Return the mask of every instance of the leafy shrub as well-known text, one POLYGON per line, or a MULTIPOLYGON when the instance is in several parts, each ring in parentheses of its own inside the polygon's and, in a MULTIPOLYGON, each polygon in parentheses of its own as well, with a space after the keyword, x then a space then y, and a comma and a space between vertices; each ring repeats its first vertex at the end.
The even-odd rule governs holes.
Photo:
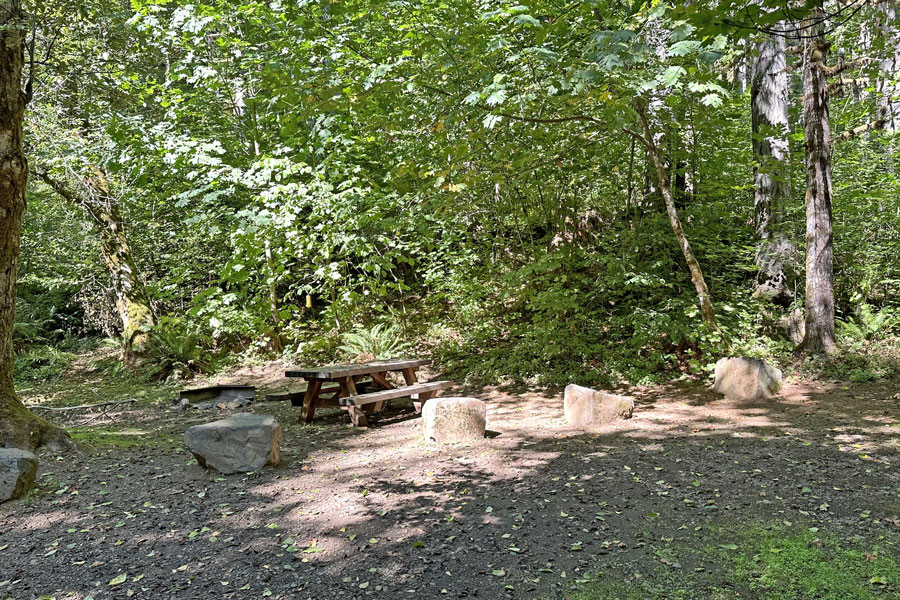
POLYGON ((897 323, 898 319, 896 314, 889 308, 884 308, 877 312, 871 305, 863 303, 856 309, 854 317, 846 320, 837 320, 838 333, 849 340, 853 349, 857 350, 865 343, 881 337, 892 329, 897 323))
POLYGON ((14 376, 17 382, 58 380, 68 368, 77 355, 62 351, 47 345, 31 346, 26 350, 16 354, 14 362, 14 376))
POLYGON ((337 349, 348 359, 354 361, 367 362, 375 360, 381 360, 399 357, 409 348, 409 344, 402 341, 401 332, 399 325, 388 325, 380 323, 368 328, 360 329, 356 331, 343 334, 342 339, 342 345, 337 349))
POLYGON ((146 354, 153 367, 152 377, 169 380, 190 379, 196 374, 212 371, 215 363, 215 357, 204 345, 206 338, 177 318, 164 318, 149 331, 146 354))
POLYGON ((18 347, 22 347, 26 345, 44 342, 54 339, 63 333, 62 330, 56 328, 56 311, 55 307, 44 308, 31 303, 18 296, 16 300, 16 308, 13 329, 14 344, 18 347))

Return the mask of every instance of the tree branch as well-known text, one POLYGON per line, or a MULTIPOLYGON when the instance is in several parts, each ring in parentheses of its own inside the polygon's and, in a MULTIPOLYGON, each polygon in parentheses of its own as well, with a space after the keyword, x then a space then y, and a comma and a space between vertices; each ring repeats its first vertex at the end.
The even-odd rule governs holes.
POLYGON ((842 132, 839 136, 829 139, 829 144, 841 140, 845 140, 854 138, 866 132, 882 129, 887 125, 889 119, 877 119, 877 120, 869 122, 852 129, 842 132))
MULTIPOLYGON (((566 122, 579 121, 591 122, 605 127, 607 123, 600 119, 587 115, 580 114, 567 116, 543 118, 539 117, 529 117, 503 112, 496 112, 492 109, 484 104, 479 103, 472 105, 486 112, 514 120, 525 122, 545 124, 564 123, 566 122)), ((425 89, 453 99, 454 95, 444 90, 419 82, 418 85, 425 89)))

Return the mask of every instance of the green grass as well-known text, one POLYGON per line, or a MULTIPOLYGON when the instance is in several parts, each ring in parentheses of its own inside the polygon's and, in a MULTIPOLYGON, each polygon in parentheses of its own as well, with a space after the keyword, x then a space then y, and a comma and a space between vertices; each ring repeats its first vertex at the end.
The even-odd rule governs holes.
POLYGON ((757 526, 743 530, 711 528, 711 535, 728 539, 727 543, 705 546, 701 548, 670 546, 667 552, 669 565, 659 563, 648 572, 627 575, 616 569, 602 570, 592 581, 581 586, 568 597, 572 600, 711 600, 730 598, 777 600, 872 600, 898 597, 900 590, 900 567, 889 546, 842 540, 837 535, 813 529, 757 526), (719 569, 714 572, 695 565, 716 565, 719 569))
POLYGON ((753 532, 749 538, 754 544, 747 551, 737 554, 733 560, 734 571, 738 580, 746 585, 755 595, 774 600, 864 600, 887 597, 896 597, 900 589, 900 566, 892 556, 876 546, 867 547, 839 540, 835 535, 811 531, 785 535, 785 531, 760 529, 753 532))
POLYGON ((96 449, 107 448, 157 447, 170 444, 169 437, 158 432, 148 431, 135 427, 73 427, 68 429, 70 436, 77 442, 96 449))
POLYGON ((64 376, 38 383, 17 379, 17 391, 25 403, 52 406, 73 406, 133 398, 137 399, 140 406, 168 406, 177 395, 178 385, 150 381, 146 370, 137 370, 121 366, 118 358, 107 353, 89 361, 81 370, 70 369, 64 376))

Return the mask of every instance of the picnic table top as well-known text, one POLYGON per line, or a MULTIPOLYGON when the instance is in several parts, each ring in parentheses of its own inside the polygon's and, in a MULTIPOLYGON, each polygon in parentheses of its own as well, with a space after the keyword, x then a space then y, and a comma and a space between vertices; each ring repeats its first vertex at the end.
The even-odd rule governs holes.
POLYGON ((397 371, 409 368, 415 368, 431 364, 429 359, 401 359, 394 360, 377 361, 359 364, 342 364, 302 369, 290 369, 285 371, 285 377, 302 377, 308 379, 319 379, 328 380, 385 371, 397 371))

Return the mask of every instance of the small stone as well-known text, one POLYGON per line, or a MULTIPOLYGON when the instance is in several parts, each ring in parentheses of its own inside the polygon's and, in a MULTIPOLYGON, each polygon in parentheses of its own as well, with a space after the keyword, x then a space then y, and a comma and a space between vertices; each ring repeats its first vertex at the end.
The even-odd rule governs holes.
POLYGON ((771 398, 782 388, 782 372, 778 369, 770 366, 760 359, 736 357, 727 357, 719 360, 715 366, 715 378, 713 388, 715 392, 725 395, 728 399, 745 401, 771 398))
POLYGON ((29 492, 34 486, 38 465, 38 458, 31 452, 15 448, 0 448, 0 502, 20 498, 29 492))
POLYGON ((634 401, 631 397, 612 394, 602 392, 574 384, 570 384, 565 388, 564 397, 564 415, 568 424, 573 427, 583 427, 607 424, 620 419, 631 419, 634 409, 634 401))
POLYGON ((200 465, 214 468, 224 474, 255 471, 266 465, 277 465, 280 460, 281 427, 273 417, 246 413, 241 413, 225 419, 191 427, 184 434, 184 443, 195 457, 200 465))
POLYGON ((484 437, 486 425, 486 406, 484 402, 473 398, 442 398, 429 399, 423 407, 422 416, 424 437, 426 441, 440 444, 445 443, 473 441, 484 437))

